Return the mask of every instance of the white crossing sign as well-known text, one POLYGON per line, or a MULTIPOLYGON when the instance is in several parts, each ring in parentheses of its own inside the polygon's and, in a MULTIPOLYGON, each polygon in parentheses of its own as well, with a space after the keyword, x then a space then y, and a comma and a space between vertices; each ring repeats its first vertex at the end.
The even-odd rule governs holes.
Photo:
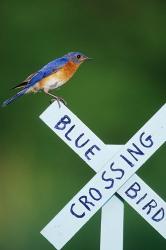
POLYGON ((110 237, 107 228, 114 227, 114 236, 116 236, 117 227, 120 235, 119 243, 113 243, 112 249, 116 250, 122 249, 123 241, 122 237, 123 233, 123 203, 114 195, 116 192, 126 201, 152 226, 166 239, 166 203, 142 180, 138 177, 135 173, 154 153, 161 146, 165 143, 166 137, 166 104, 124 145, 119 146, 115 145, 106 145, 83 123, 65 106, 62 104, 60 109, 55 101, 40 117, 51 129, 75 151, 89 166, 97 172, 97 173, 78 193, 48 224, 41 232, 43 236, 47 238, 57 249, 61 249, 102 206, 101 250, 111 249, 106 242, 110 237), (112 218, 109 223, 108 216, 112 218), (113 219, 109 213, 113 213, 113 219))

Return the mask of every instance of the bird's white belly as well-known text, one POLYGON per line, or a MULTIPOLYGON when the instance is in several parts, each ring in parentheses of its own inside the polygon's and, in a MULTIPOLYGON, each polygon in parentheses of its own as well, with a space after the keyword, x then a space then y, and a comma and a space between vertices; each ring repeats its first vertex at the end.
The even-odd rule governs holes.
POLYGON ((51 89, 49 90, 57 88, 63 85, 66 81, 65 80, 61 80, 54 78, 49 79, 47 80, 44 88, 51 89))

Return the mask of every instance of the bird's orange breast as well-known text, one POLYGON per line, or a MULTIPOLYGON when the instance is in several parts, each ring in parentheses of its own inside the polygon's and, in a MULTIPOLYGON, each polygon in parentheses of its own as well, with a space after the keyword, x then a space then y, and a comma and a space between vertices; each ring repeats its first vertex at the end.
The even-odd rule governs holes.
POLYGON ((66 63, 64 67, 62 68, 57 72, 56 73, 57 76, 62 80, 67 80, 71 78, 72 76, 76 71, 80 65, 78 64, 76 64, 70 61, 71 62, 66 63))
POLYGON ((60 84, 61 85, 68 81, 73 75, 76 71, 80 65, 81 64, 76 64, 72 62, 67 62, 62 68, 48 76, 42 79, 38 84, 38 88, 41 89, 42 89, 49 85, 50 87, 56 83, 57 83, 57 87, 59 86, 58 81, 60 84))

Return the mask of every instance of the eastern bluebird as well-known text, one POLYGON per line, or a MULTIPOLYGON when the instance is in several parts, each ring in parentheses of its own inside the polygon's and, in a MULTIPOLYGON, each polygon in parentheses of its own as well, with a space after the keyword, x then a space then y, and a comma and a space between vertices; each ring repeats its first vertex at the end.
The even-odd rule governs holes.
POLYGON ((14 96, 6 100, 2 103, 2 107, 3 107, 11 103, 19 97, 20 97, 28 93, 34 92, 35 93, 41 90, 45 91, 44 92, 57 100, 60 107, 60 101, 65 102, 62 98, 49 93, 50 90, 55 89, 65 84, 73 75, 79 67, 83 62, 90 58, 79 52, 70 52, 62 57, 54 60, 50 62, 35 73, 34 73, 29 76, 22 82, 18 85, 13 88, 14 89, 21 88, 22 90, 20 91, 14 96))

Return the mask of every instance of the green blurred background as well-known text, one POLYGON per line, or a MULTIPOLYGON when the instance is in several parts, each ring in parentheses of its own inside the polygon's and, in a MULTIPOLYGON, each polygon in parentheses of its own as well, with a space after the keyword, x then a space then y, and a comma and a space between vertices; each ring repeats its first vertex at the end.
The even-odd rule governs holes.
MULTIPOLYGON (((105 143, 124 144, 165 102, 166 86, 165 82, 166 74, 165 68, 166 62, 166 0, 146 1, 119 0, 101 1, 84 0, 48 1, 28 1, 17 0, 13 1, 1 1, 1 47, 1 91, 0 102, 14 93, 9 89, 18 83, 28 75, 50 61, 70 51, 80 51, 95 59, 82 65, 69 84, 56 93, 67 99, 69 108, 95 132, 105 143)), ((39 115, 49 106, 49 97, 42 93, 26 96, 6 108, 0 110, 0 131, 1 135, 0 152, 0 250, 49 250, 53 249, 52 245, 39 234, 40 230, 48 223, 94 174, 84 162, 41 122, 39 115)), ((124 250, 157 249, 166 249, 166 241, 126 204, 125 209, 125 221, 124 250)), ((163 147, 152 157, 138 173, 161 197, 166 198, 165 179, 166 175, 165 162, 165 148, 163 147)), ((100 217, 99 211, 84 227, 63 249, 72 250, 99 249, 100 217)))

